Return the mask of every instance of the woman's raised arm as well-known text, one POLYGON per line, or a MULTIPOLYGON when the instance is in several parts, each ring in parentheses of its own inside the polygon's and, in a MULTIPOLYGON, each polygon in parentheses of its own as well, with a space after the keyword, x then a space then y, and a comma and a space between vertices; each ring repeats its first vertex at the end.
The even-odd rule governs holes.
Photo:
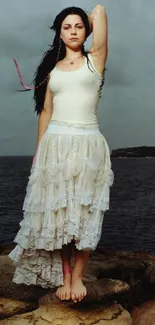
POLYGON ((92 32, 92 36, 93 40, 91 50, 90 50, 94 56, 96 56, 98 59, 99 60, 105 63, 107 58, 108 50, 108 28, 107 15, 105 9, 102 5, 97 5, 92 11, 90 15, 89 14, 90 32, 92 32))

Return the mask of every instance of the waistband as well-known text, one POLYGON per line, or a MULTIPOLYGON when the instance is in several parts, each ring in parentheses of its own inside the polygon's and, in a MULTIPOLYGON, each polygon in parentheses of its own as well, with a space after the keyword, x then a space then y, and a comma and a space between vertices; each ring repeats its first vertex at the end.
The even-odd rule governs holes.
POLYGON ((46 131, 47 133, 60 134, 73 134, 77 135, 88 134, 101 134, 100 132, 98 123, 88 124, 75 123, 71 123, 65 122, 51 120, 46 131))

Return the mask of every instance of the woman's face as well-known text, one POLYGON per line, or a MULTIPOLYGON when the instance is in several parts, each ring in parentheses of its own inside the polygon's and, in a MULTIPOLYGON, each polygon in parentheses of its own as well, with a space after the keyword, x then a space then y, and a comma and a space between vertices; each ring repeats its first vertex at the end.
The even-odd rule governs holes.
POLYGON ((70 14, 64 19, 62 23, 61 28, 60 36, 66 45, 68 47, 72 49, 80 49, 85 40, 85 36, 86 32, 84 24, 80 16, 75 14, 70 14), (73 39, 74 38, 76 39, 73 39))

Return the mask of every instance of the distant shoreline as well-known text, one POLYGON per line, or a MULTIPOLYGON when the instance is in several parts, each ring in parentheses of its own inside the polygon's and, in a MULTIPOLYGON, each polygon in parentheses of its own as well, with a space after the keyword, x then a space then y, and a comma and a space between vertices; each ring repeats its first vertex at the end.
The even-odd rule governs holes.
POLYGON ((154 158, 155 156, 155 147, 145 146, 140 146, 142 147, 137 147, 123 148, 112 150, 111 157, 114 158, 131 158, 154 158))
MULTIPOLYGON (((155 158, 155 147, 153 146, 141 146, 137 147, 128 147, 115 149, 111 151, 111 158, 155 158)), ((0 159, 5 158, 13 158, 17 159, 18 158, 22 159, 27 158, 32 159, 33 157, 33 155, 2 155, 4 156, 0 156, 0 159)))

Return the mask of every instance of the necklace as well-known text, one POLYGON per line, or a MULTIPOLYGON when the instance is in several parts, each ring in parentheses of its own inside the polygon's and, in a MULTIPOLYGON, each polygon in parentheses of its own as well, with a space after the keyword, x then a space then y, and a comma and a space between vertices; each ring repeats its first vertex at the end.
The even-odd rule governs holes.
POLYGON ((74 64, 74 61, 81 57, 83 57, 81 54, 80 56, 73 60, 72 60, 65 58, 65 60, 68 60, 71 65, 74 64))

